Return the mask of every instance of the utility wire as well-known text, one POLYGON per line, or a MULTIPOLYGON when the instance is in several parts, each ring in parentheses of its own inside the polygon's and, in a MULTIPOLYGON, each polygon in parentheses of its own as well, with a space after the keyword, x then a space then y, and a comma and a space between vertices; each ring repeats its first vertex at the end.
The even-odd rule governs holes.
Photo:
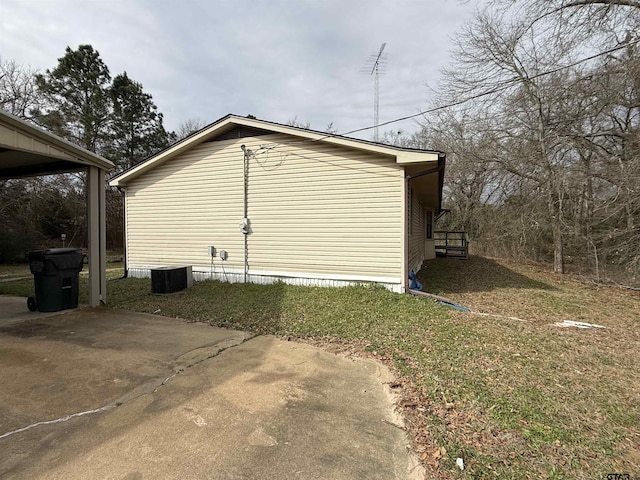
MULTIPOLYGON (((431 113, 463 104, 476 99, 506 90, 517 83, 529 81, 567 69, 589 61, 604 55, 610 54, 636 44, 640 43, 640 38, 632 41, 629 41, 612 48, 584 58, 567 65, 561 66, 526 78, 516 77, 502 82, 497 86, 491 89, 457 101, 438 106, 407 116, 401 117, 378 124, 377 126, 383 126, 411 119, 431 113)), ((369 130, 377 127, 373 125, 341 133, 329 133, 316 139, 306 139, 295 142, 288 142, 288 145, 292 145, 317 142, 328 138, 341 137, 345 137, 351 134, 369 130)), ((120 175, 138 165, 138 164, 117 174, 115 176, 120 175)), ((158 153, 156 153, 139 163, 142 163, 158 153)))
MULTIPOLYGON (((411 119, 441 110, 460 105, 479 98, 503 91, 518 83, 522 83, 555 73, 581 64, 602 56, 610 54, 636 44, 640 43, 640 39, 637 39, 587 57, 583 58, 572 63, 549 70, 524 78, 518 77, 514 77, 489 90, 477 94, 469 97, 463 98, 457 101, 438 106, 410 115, 398 118, 378 124, 378 126, 383 126, 411 119)), ((346 136, 351 134, 369 130, 377 127, 375 126, 368 126, 362 128, 356 129, 339 134, 328 134, 318 139, 311 141, 317 141, 336 136, 346 136)))
MULTIPOLYGON (((518 83, 522 83, 529 81, 567 69, 589 61, 604 55, 610 54, 632 45, 640 43, 640 39, 637 39, 587 57, 583 58, 572 63, 539 73, 525 78, 519 77, 515 77, 500 82, 496 87, 469 97, 463 98, 457 101, 434 107, 415 114, 402 117, 379 124, 378 126, 382 126, 418 117, 430 113, 460 105, 475 99, 479 98, 503 91, 518 83)), ((341 137, 351 134, 376 128, 374 126, 369 126, 338 134, 328 134, 316 139, 306 139, 295 142, 288 142, 287 145, 276 142, 266 145, 261 145, 258 150, 273 151, 281 155, 292 155, 300 158, 318 161, 327 163, 331 163, 330 161, 322 160, 305 156, 294 152, 284 152, 276 147, 282 147, 300 144, 317 142, 328 138, 341 137)), ((274 170, 284 163, 282 156, 279 164, 275 166, 274 170)), ((266 170, 266 161, 263 165, 258 161, 261 167, 266 170)), ((358 170, 357 168, 342 166, 344 168, 358 170)), ((394 176, 391 174, 383 174, 380 176, 394 176)))
MULTIPOLYGON (((525 78, 519 77, 514 77, 504 81, 495 87, 491 89, 457 101, 431 108, 415 114, 398 118, 377 125, 382 126, 418 117, 430 113, 460 105, 472 100, 503 91, 518 83, 522 83, 529 81, 567 69, 589 61, 604 55, 610 54, 632 45, 640 43, 640 39, 637 39, 587 57, 583 58, 572 63, 539 73, 525 78)), ((355 133, 372 129, 377 126, 369 126, 338 134, 328 134, 316 139, 307 139, 297 142, 288 143, 287 146, 298 144, 316 142, 329 138, 339 136, 344 136, 355 133)), ((261 146, 260 149, 274 149, 276 145, 283 146, 282 144, 274 143, 267 147, 261 146)), ((286 153, 302 158, 311 159, 309 157, 291 152, 286 153)))
MULTIPOLYGON (((568 69, 602 56, 610 54, 636 44, 640 43, 640 38, 635 40, 624 43, 606 50, 581 59, 569 64, 554 68, 525 78, 519 77, 514 77, 502 81, 497 85, 490 89, 468 97, 462 98, 456 101, 430 108, 420 112, 391 120, 378 124, 378 126, 383 126, 411 119, 463 104, 473 100, 504 91, 518 83, 523 83, 564 70, 568 69)), ((293 145, 318 142, 328 138, 345 137, 354 133, 358 133, 376 128, 375 124, 341 133, 328 133, 316 139, 306 139, 293 142, 288 142, 288 145, 293 145)))
MULTIPOLYGON (((295 142, 287 142, 287 146, 299 144, 318 142, 328 138, 345 137, 348 135, 373 129, 380 126, 383 126, 411 119, 431 113, 463 104, 473 100, 506 90, 516 84, 526 82, 570 68, 597 58, 606 55, 613 53, 633 45, 640 43, 640 38, 635 40, 626 42, 610 49, 594 54, 571 63, 524 78, 520 77, 515 77, 505 80, 495 87, 486 91, 456 101, 441 105, 413 114, 387 121, 379 124, 356 129, 342 133, 330 133, 315 139, 306 139, 295 142)), ((266 148, 262 146, 260 147, 266 150, 272 149, 274 147, 266 148)), ((271 145, 284 146, 277 142, 271 145)), ((265 165, 259 165, 264 169, 265 165)), ((285 159, 280 160, 283 164, 285 159)), ((296 155, 304 158, 302 155, 296 155)))

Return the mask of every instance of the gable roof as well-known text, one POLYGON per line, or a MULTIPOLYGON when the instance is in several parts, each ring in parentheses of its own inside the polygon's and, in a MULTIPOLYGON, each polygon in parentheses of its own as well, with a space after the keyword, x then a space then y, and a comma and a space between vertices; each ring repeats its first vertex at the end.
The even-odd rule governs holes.
POLYGON ((8 178, 66 172, 77 170, 90 166, 94 166, 104 170, 109 170, 114 167, 113 163, 106 159, 21 119, 5 111, 0 108, 0 178, 8 178))
POLYGON ((392 146, 364 140, 357 139, 271 122, 229 114, 154 155, 113 177, 110 182, 110 186, 122 186, 148 171, 181 154, 199 144, 217 138, 221 137, 237 128, 242 128, 257 132, 286 134, 314 141, 390 156, 395 158, 396 163, 404 165, 417 164, 427 162, 435 162, 444 157, 444 153, 438 151, 414 149, 392 146))

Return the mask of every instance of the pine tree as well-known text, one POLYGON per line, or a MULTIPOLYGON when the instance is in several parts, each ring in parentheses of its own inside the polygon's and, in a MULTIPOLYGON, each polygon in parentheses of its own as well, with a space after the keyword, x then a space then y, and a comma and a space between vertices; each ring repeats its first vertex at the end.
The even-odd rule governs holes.
POLYGON ((35 121, 56 134, 86 148, 91 151, 100 153, 109 128, 110 110, 110 101, 108 93, 110 78, 109 70, 91 45, 80 45, 76 51, 67 46, 65 56, 58 59, 58 67, 36 76, 36 84, 46 100, 47 107, 33 111, 35 121))
POLYGON ((150 94, 144 92, 141 84, 129 78, 126 72, 114 77, 110 92, 113 107, 112 124, 112 139, 108 156, 121 169, 129 167, 137 163, 146 157, 167 146, 169 142, 169 136, 163 125, 163 115, 158 112, 150 94))

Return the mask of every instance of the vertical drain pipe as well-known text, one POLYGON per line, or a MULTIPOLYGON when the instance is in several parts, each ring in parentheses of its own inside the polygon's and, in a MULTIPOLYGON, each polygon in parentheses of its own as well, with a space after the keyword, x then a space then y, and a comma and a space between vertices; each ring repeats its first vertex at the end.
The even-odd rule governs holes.
POLYGON ((241 148, 243 152, 244 184, 244 202, 243 219, 241 225, 241 230, 244 236, 244 283, 247 283, 248 263, 248 191, 249 159, 249 155, 245 145, 243 144, 241 148))
POLYGON ((123 202, 123 264, 124 270, 123 275, 120 279, 125 279, 128 277, 127 258, 127 232, 126 228, 127 224, 126 220, 127 216, 126 205, 126 194, 125 190, 121 187, 116 187, 118 191, 122 196, 123 202))
POLYGON ((409 200, 410 184, 411 176, 405 174, 404 197, 404 213, 403 211, 404 235, 403 241, 404 252, 402 261, 403 263, 403 283, 404 293, 408 293, 410 290, 410 285, 408 277, 409 272, 410 246, 410 241, 409 208, 411 208, 411 201, 409 200))

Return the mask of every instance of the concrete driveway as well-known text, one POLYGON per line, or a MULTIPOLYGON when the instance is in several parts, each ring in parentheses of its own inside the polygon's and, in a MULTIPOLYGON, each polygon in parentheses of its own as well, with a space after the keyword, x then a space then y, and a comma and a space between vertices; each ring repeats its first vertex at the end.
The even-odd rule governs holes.
POLYGON ((0 298, 0 479, 142 479, 171 478, 227 479, 395 479, 422 478, 423 473, 408 452, 407 441, 386 383, 391 379, 389 372, 377 362, 344 358, 307 345, 161 317, 106 309, 81 309, 54 314, 27 313, 25 299, 0 298))

